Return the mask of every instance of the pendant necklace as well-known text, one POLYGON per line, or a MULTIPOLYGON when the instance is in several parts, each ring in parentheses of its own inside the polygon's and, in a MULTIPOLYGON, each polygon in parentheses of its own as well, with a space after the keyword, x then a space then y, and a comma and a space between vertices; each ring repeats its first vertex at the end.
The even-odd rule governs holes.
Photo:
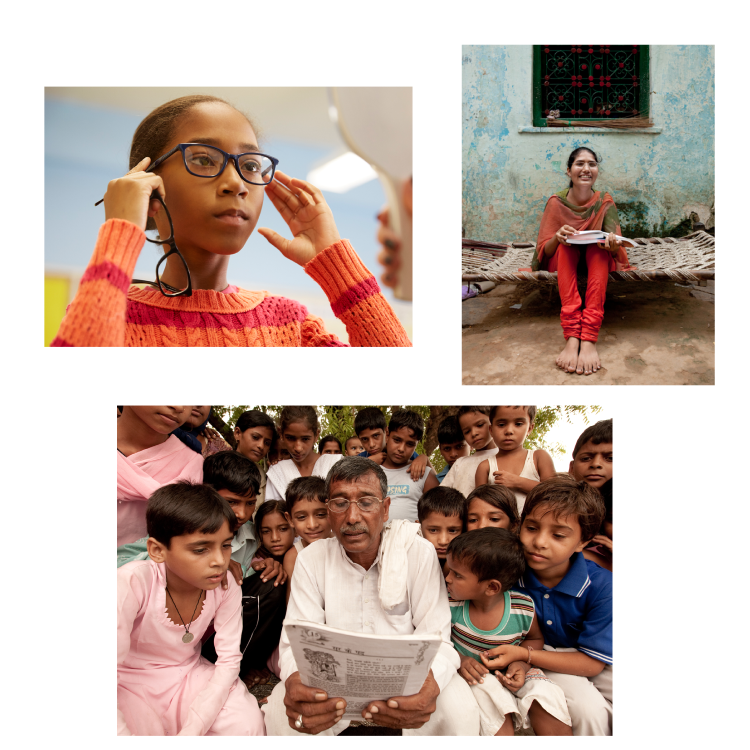
POLYGON ((197 607, 201 600, 201 596, 203 595, 203 590, 200 591, 198 600, 189 624, 185 626, 184 620, 181 615, 173 598, 167 587, 165 587, 167 593, 170 597, 185 630, 185 635, 183 635, 182 640, 185 644, 191 642, 194 638, 194 634, 189 632, 189 625, 192 624, 192 620, 197 610, 197 607))

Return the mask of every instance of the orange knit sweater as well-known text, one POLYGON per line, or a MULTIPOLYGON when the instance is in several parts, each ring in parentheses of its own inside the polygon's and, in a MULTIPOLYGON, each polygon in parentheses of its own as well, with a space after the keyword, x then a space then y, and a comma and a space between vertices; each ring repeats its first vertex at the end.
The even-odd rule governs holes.
MULTIPOLYGON (((145 234, 141 228, 125 220, 110 219, 101 227, 93 256, 52 346, 347 346, 326 330, 321 319, 311 315, 303 305, 282 297, 239 289, 231 294, 209 290, 194 290, 191 297, 164 297, 157 289, 130 287, 137 259, 145 241, 145 234)), ((305 266, 305 270, 321 287, 328 297, 335 315, 345 324, 352 346, 412 346, 405 332, 373 278, 346 239, 328 247, 305 266)))

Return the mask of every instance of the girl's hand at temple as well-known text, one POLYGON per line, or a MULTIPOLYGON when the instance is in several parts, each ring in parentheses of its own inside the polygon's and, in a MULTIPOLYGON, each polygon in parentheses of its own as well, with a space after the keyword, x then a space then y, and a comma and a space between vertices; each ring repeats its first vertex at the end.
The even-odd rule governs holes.
POLYGON ((150 163, 150 157, 146 157, 125 175, 109 182, 104 198, 106 220, 113 219, 121 219, 129 221, 145 230, 148 216, 152 217, 161 209, 161 205, 156 199, 150 200, 151 194, 156 190, 164 200, 165 192, 162 178, 154 173, 145 172, 150 163))
POLYGON ((340 239, 332 213, 319 189, 307 182, 291 177, 277 170, 273 181, 265 188, 266 194, 287 224, 293 236, 290 241, 269 228, 259 228, 258 232, 264 237, 287 258, 303 267, 319 253, 340 239))

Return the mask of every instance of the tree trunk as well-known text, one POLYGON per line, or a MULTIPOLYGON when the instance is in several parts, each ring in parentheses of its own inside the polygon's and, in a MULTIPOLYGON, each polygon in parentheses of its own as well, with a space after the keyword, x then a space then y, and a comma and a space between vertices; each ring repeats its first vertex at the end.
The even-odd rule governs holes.
POLYGON ((453 416, 458 413, 459 406, 430 406, 430 416, 426 425, 424 441, 424 451, 428 456, 438 445, 438 430, 440 422, 447 416, 453 416))
POLYGON ((234 436, 232 429, 226 424, 222 418, 215 413, 215 410, 212 410, 209 420, 209 424, 220 433, 226 442, 235 450, 237 442, 234 436))

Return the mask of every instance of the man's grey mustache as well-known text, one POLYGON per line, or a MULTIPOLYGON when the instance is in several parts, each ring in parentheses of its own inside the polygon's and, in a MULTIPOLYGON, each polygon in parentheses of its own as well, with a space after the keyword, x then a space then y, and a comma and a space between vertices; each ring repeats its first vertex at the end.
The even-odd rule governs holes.
POLYGON ((343 533, 366 533, 368 530, 367 526, 362 524, 355 524, 350 526, 348 525, 342 525, 339 530, 343 533))

